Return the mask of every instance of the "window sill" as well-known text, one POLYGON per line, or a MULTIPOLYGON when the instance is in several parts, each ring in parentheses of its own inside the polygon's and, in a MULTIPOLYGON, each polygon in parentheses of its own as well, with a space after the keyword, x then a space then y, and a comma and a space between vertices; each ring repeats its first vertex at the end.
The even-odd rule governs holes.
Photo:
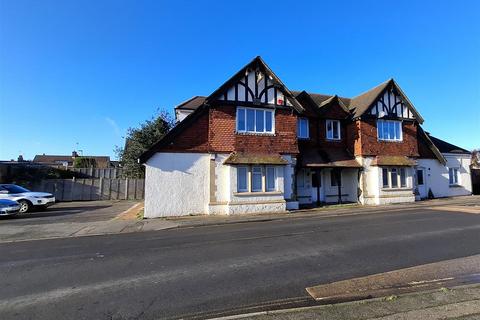
POLYGON ((265 132, 264 133, 260 132, 240 132, 236 131, 235 134, 239 135, 254 136, 273 136, 277 135, 275 133, 271 133, 265 132))
POLYGON ((262 196, 279 195, 283 195, 283 193, 278 191, 270 191, 266 192, 233 192, 234 196, 262 196))
POLYGON ((401 188, 395 187, 397 188, 382 188, 381 190, 386 192, 391 191, 409 191, 413 190, 413 188, 405 187, 399 187, 401 188))
POLYGON ((451 188, 461 188, 462 186, 458 184, 452 184, 448 186, 451 188))
POLYGON ((325 140, 328 142, 340 142, 343 140, 341 138, 337 139, 332 139, 326 138, 325 140))
POLYGON ((391 140, 377 139, 378 142, 393 143, 401 143, 404 141, 402 140, 391 140))
POLYGON ((298 140, 307 141, 305 140, 310 140, 310 137, 298 137, 297 136, 298 140))

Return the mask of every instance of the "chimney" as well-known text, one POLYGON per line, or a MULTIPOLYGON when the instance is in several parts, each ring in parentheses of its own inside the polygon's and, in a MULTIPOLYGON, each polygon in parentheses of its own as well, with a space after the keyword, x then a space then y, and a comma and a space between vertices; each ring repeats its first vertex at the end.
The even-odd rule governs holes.
POLYGON ((74 158, 78 157, 78 153, 75 151, 72 152, 72 157, 74 158))
POLYGON ((17 162, 23 162, 24 160, 24 159, 22 155, 19 155, 17 159, 17 162))

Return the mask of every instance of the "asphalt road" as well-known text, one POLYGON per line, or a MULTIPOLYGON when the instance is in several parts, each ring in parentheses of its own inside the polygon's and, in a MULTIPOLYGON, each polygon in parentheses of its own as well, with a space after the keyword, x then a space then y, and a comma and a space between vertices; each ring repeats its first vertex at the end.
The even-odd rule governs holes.
POLYGON ((313 304, 305 289, 310 286, 480 253, 480 215, 421 209, 414 210, 328 218, 314 217, 161 231, 0 244, 0 313, 2 319, 158 319, 200 317, 257 311, 262 309, 313 304))

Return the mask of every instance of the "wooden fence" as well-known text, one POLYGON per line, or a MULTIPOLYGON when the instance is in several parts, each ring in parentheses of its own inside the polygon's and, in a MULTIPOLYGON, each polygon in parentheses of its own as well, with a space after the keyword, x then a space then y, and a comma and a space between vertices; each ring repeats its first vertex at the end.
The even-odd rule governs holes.
POLYGON ((69 168, 66 170, 78 173, 83 177, 87 178, 101 178, 116 179, 123 178, 124 170, 123 168, 69 168))
POLYGON ((109 179, 105 178, 95 179, 80 179, 75 178, 71 179, 53 179, 43 180, 30 186, 32 191, 45 192, 53 193, 57 201, 70 201, 93 200, 140 200, 144 198, 144 179, 109 179))

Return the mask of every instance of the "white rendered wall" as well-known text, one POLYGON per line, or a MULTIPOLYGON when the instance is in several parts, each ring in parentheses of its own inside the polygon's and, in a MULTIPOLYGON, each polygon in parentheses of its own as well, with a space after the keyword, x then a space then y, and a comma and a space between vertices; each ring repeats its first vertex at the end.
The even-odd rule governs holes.
POLYGON ((431 189, 434 197, 449 197, 454 196, 469 195, 472 193, 471 176, 470 167, 471 159, 469 155, 455 154, 449 154, 443 154, 447 162, 446 166, 443 165, 438 161, 434 159, 419 159, 417 167, 425 169, 425 182, 427 195, 429 189, 431 189), (459 177, 458 186, 449 186, 449 177, 448 168, 459 168, 459 177))
POLYGON ((176 121, 179 122, 183 121, 187 116, 193 112, 193 110, 185 110, 177 109, 175 113, 176 117, 176 121))
POLYGON ((362 204, 371 205, 376 205, 396 203, 411 202, 415 201, 414 189, 413 168, 411 167, 405 167, 407 176, 406 179, 407 186, 403 188, 383 188, 383 184, 382 167, 376 166, 372 166, 371 163, 373 159, 372 157, 358 157, 363 166, 362 176, 360 186, 362 193, 360 200, 362 204))
MULTIPOLYGON (((357 202, 358 174, 358 169, 348 169, 344 168, 341 172, 341 186, 342 202, 357 202)), ((325 196, 325 203, 338 203, 338 187, 334 186, 331 186, 331 169, 322 169, 322 187, 324 188, 325 196)))
POLYGON ((209 167, 210 155, 197 153, 157 153, 146 162, 145 195, 145 210, 144 217, 149 218, 171 216, 177 216, 193 214, 206 214, 209 196, 209 167))

